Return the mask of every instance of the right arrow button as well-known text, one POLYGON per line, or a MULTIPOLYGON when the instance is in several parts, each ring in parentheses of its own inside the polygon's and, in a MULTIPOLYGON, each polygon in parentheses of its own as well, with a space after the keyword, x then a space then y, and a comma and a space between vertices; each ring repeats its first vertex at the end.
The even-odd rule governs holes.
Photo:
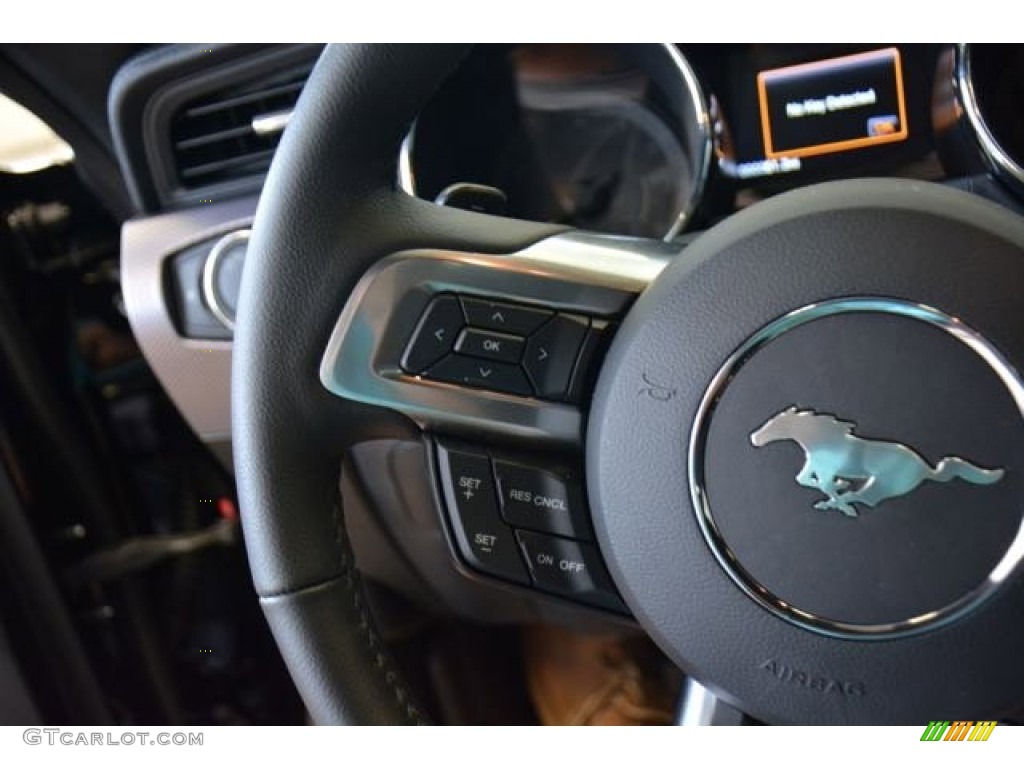
POLYGON ((538 397, 549 399, 561 400, 565 398, 575 363, 583 340, 589 327, 589 319, 579 316, 559 313, 529 337, 522 363, 534 386, 538 397))

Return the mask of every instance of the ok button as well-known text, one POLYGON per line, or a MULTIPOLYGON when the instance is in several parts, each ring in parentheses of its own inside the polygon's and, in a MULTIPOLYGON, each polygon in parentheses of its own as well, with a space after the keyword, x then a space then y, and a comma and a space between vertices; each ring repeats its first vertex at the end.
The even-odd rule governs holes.
POLYGON ((460 354, 503 362, 514 363, 519 362, 525 341, 520 337, 492 331, 474 328, 467 328, 460 335, 456 343, 455 350, 460 354))

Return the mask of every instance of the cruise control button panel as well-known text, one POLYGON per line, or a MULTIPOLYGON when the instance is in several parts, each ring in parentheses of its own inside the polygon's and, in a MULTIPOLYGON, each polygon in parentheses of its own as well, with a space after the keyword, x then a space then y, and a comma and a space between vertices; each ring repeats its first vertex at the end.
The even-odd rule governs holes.
POLYGON ((559 461, 545 462, 544 469, 521 458, 494 453, 468 444, 437 442, 437 456, 443 496, 455 546, 463 563, 478 572, 617 613, 628 613, 608 575, 593 537, 582 484, 582 475, 567 468, 559 461))
POLYGON ((406 373, 426 379, 544 400, 579 403, 592 384, 597 358, 593 351, 605 348, 602 342, 610 338, 610 326, 606 320, 542 308, 455 294, 441 294, 434 297, 424 312, 406 346, 400 364, 406 373))

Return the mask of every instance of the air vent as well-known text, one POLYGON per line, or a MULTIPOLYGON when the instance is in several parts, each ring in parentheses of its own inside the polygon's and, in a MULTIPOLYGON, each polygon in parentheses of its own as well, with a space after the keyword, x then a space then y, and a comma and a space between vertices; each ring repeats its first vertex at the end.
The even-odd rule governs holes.
POLYGON ((184 104, 172 115, 170 127, 172 152, 178 183, 183 189, 192 190, 242 178, 258 176, 266 173, 285 124, 312 69, 311 63, 207 93, 184 104))

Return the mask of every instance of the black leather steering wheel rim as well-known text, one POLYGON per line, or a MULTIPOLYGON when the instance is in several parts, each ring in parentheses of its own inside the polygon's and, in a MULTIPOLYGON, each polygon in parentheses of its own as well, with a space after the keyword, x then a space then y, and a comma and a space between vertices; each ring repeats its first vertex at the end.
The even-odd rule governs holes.
POLYGON ((359 579, 348 544, 337 490, 340 462, 346 446, 368 437, 416 434, 416 426, 394 413, 342 400, 324 390, 316 373, 331 327, 356 281, 378 258, 407 246, 433 246, 499 252, 516 250, 555 232, 557 228, 442 209, 394 190, 395 165, 401 140, 430 95, 466 53, 465 46, 328 45, 307 84, 270 170, 257 211, 240 296, 233 351, 232 413, 234 458, 245 538, 255 586, 282 655, 314 721, 323 724, 409 724, 427 719, 377 636, 362 598, 359 579))
MULTIPOLYGON (((411 198, 393 189, 399 144, 432 92, 466 53, 462 47, 346 46, 327 48, 306 88, 264 188, 248 254, 236 323, 232 401, 236 473, 254 583, 280 650, 316 723, 417 723, 426 719, 374 630, 348 543, 337 489, 340 464, 347 447, 374 437, 415 439, 441 425, 547 441, 580 439, 580 412, 541 397, 497 397, 466 379, 419 380, 419 368, 385 390, 360 388, 401 352, 381 342, 388 322, 407 340, 419 309, 441 293, 494 297, 622 320, 602 368, 589 418, 587 474, 595 537, 621 596, 649 635, 686 671, 754 715, 773 722, 905 722, 940 711, 944 717, 995 716, 1016 704, 1022 667, 1015 665, 1024 542, 1022 424, 1024 337, 1016 325, 1024 229, 1017 215, 964 193, 908 180, 848 180, 791 192, 732 216, 665 264, 647 242, 613 246, 553 227, 452 211, 411 198), (974 464, 1007 480, 984 495, 971 484, 944 485, 941 498, 901 491, 880 515, 854 513, 836 479, 863 477, 873 483, 888 471, 836 465, 821 477, 794 478, 786 453, 761 453, 753 432, 788 413, 849 428, 825 446, 883 442, 905 455, 916 447, 939 462, 928 477, 946 483, 939 463, 974 464), (582 288, 641 293, 628 311, 572 304, 582 288), (954 684, 913 667, 965 648, 972 654, 954 684), (973 383, 971 393, 949 388, 924 407, 923 382, 973 383), (861 580, 824 578, 841 554, 861 580), (939 536, 917 561, 908 555, 925 528, 939 536), (392 292, 401 268, 422 295, 417 309, 409 285, 392 292), (823 490, 843 514, 821 516, 830 506, 805 494, 823 490), (889 578, 875 578, 887 563, 912 564, 889 578), (978 507, 991 512, 975 521, 961 512, 978 507), (730 489, 771 493, 733 498, 730 489), (616 259, 589 259, 612 247, 616 259)), ((537 566, 521 536, 534 520, 492 527, 489 541, 519 539, 527 563, 537 566)), ((456 480, 441 467, 441 484, 456 480)))

